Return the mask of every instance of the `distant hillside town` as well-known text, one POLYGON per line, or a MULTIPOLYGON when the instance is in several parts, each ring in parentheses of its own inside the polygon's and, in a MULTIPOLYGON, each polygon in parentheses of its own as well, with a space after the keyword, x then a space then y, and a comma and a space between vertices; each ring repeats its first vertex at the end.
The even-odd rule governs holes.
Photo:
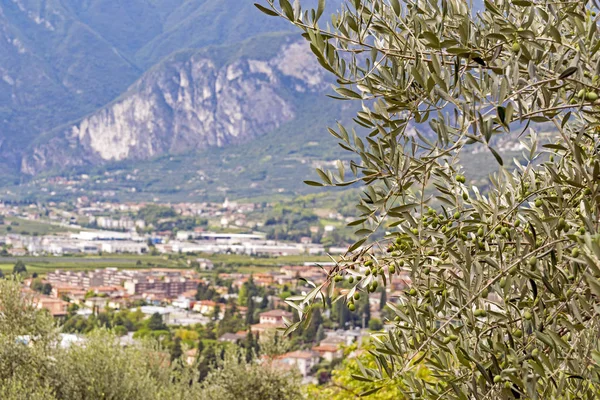
POLYGON ((155 205, 151 204, 92 203, 82 197, 76 204, 20 205, 0 204, 0 241, 4 254, 15 256, 30 255, 90 255, 124 253, 138 254, 201 253, 213 254, 218 253, 270 256, 336 254, 344 252, 346 247, 345 223, 352 219, 331 211, 320 217, 308 210, 291 206, 286 208, 250 203, 225 202, 221 204, 206 203, 198 204, 155 205))

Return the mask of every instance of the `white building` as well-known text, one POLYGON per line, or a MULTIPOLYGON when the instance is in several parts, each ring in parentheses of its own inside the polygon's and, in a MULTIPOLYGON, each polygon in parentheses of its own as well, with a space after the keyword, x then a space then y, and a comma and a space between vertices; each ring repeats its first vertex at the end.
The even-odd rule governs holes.
POLYGON ((318 364, 319 360, 319 354, 309 351, 295 351, 293 352, 287 353, 280 356, 276 359, 275 363, 283 367, 288 367, 297 368, 302 375, 304 377, 308 376, 314 366, 318 364))
POLYGON ((177 299, 172 302, 173 307, 174 307, 186 310, 190 309, 191 303, 191 299, 181 295, 177 299))
POLYGON ((264 312, 259 315, 259 324, 275 324, 279 325, 284 326, 285 324, 284 318, 290 321, 293 317, 293 313, 283 310, 277 309, 264 312))
POLYGON ((108 241, 106 242, 102 242, 102 251, 108 253, 131 253, 142 254, 148 252, 148 247, 146 243, 143 243, 131 241, 108 241))

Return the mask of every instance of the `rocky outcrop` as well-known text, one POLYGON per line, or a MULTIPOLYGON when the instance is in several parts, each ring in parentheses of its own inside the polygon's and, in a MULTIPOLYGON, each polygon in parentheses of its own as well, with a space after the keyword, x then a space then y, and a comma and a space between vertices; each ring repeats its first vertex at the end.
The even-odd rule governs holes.
POLYGON ((212 53, 205 51, 186 52, 175 54, 146 73, 117 100, 73 125, 61 130, 32 148, 29 154, 23 158, 22 171, 30 175, 51 168, 126 160, 147 159, 158 155, 180 153, 215 146, 221 147, 251 140, 275 129, 296 117, 294 99, 296 94, 321 91, 326 86, 323 74, 304 42, 284 42, 276 56, 264 59, 244 57, 223 63, 212 53))

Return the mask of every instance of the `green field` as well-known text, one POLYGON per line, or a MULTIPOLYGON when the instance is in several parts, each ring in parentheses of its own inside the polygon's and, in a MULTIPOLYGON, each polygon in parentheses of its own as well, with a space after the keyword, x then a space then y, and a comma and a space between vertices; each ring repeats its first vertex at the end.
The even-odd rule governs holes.
POLYGON ((233 255, 217 254, 219 255, 205 256, 213 262, 216 268, 225 268, 233 272, 246 273, 262 273, 276 270, 283 266, 290 265, 301 265, 307 262, 331 262, 330 258, 326 256, 311 256, 305 255, 278 257, 253 257, 245 255, 233 255))
POLYGON ((0 235, 5 235, 10 232, 10 233, 30 235, 41 235, 53 234, 61 232, 78 232, 82 229, 76 229, 55 225, 48 223, 28 220, 16 217, 6 217, 3 224, 0 225, 0 235))
POLYGON ((54 257, 50 256, 38 257, 0 257, 0 270, 6 274, 11 272, 15 263, 19 260, 24 262, 29 273, 35 272, 41 275, 59 269, 78 271, 93 270, 99 268, 107 268, 111 267, 123 269, 144 268, 188 268, 187 260, 197 258, 209 258, 218 267, 222 267, 233 272, 254 273, 270 271, 285 265, 297 265, 306 262, 326 262, 331 260, 327 257, 319 256, 291 256, 266 258, 241 255, 206 255, 190 257, 175 255, 171 257, 164 255, 157 256, 147 255, 115 255, 101 256, 60 256, 54 257))
POLYGON ((170 260, 164 256, 134 255, 111 255, 107 256, 79 256, 75 257, 63 256, 51 257, 53 256, 39 257, 0 257, 0 269, 5 273, 10 272, 17 260, 21 260, 26 264, 28 272, 33 273, 44 274, 57 269, 66 269, 76 271, 81 271, 112 267, 122 269, 129 268, 183 268, 187 267, 185 260, 170 260), (141 264, 137 264, 139 260, 141 264))
POLYGON ((327 262, 332 260, 326 256, 314 256, 302 255, 294 256, 272 257, 257 257, 235 254, 217 254, 211 255, 200 256, 210 259, 217 267, 220 263, 231 266, 250 266, 267 267, 302 264, 305 262, 327 262))

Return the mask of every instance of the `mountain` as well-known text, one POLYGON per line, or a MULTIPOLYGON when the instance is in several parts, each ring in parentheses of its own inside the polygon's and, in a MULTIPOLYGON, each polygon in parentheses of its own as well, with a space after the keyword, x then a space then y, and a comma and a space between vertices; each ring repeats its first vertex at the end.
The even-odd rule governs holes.
POLYGON ((0 152, 2 161, 9 165, 18 165, 19 153, 39 134, 67 121, 75 119, 103 105, 117 96, 139 76, 140 70, 109 42, 88 26, 75 18, 66 6, 57 1, 37 1, 13 0, 0 3, 0 83, 0 152))
POLYGON ((296 113, 302 102, 315 100, 329 87, 324 72, 318 65, 305 43, 294 35, 270 34, 256 37, 236 45, 178 52, 168 57, 148 71, 115 101, 77 122, 50 133, 37 141, 31 152, 23 158, 22 171, 31 175, 52 169, 128 160, 143 160, 166 154, 179 154, 211 147, 223 147, 246 142, 277 129, 283 124, 302 116, 296 113))
POLYGON ((262 33, 286 31, 291 28, 282 21, 262 16, 249 1, 237 0, 0 0, 0 145, 0 162, 5 170, 17 170, 22 164, 21 157, 42 134, 46 135, 67 123, 79 120, 118 98, 135 82, 164 58, 182 50, 199 49, 207 46, 237 43, 262 33))
MULTIPOLYGON (((40 198, 92 194, 102 197, 161 199, 240 197, 261 197, 315 190, 298 183, 304 179, 314 179, 314 168, 328 165, 344 154, 324 129, 338 120, 349 121, 358 105, 325 98, 331 78, 318 67, 298 33, 281 19, 264 17, 248 0, 0 0, 0 143, 1 197, 40 198), (61 186, 53 176, 67 177, 68 187, 61 186)), ((327 2, 326 15, 336 7, 336 1, 327 2)))

